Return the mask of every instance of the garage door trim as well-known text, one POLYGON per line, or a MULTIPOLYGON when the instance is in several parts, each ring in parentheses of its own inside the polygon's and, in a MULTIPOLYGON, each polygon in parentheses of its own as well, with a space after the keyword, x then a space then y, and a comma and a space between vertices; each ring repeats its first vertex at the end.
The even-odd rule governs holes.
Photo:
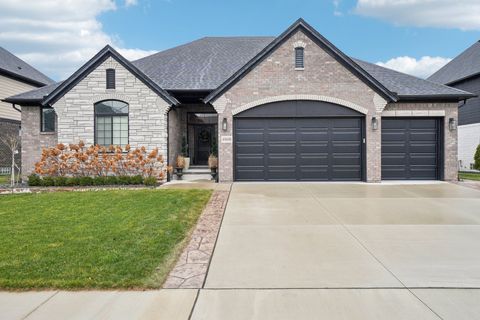
MULTIPOLYGON (((286 103, 294 104, 306 102, 320 104, 332 105, 336 108, 347 109, 347 112, 343 114, 336 114, 332 113, 332 109, 328 111, 331 114, 323 114, 320 116, 314 113, 315 115, 306 114, 302 115, 294 115, 295 120, 304 118, 309 119, 315 118, 322 119, 336 118, 341 119, 346 119, 351 118, 360 120, 360 180, 354 180, 357 181, 366 181, 366 134, 365 115, 358 112, 358 111, 347 108, 346 107, 326 102, 312 101, 304 101, 301 100, 297 101, 287 101, 275 102, 261 105, 238 114, 233 117, 232 130, 233 149, 232 160, 233 180, 237 182, 237 128, 236 119, 284 119, 287 117, 292 117, 292 115, 276 116, 274 114, 268 115, 256 116, 253 110, 264 107, 271 104, 286 103)), ((270 181, 268 180, 257 180, 260 181, 270 181)))

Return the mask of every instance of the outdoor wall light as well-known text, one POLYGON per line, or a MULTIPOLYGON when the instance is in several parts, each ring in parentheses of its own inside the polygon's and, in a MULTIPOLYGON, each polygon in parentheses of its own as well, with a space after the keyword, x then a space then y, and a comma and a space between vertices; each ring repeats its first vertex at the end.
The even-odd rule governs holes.
POLYGON ((223 131, 227 131, 227 118, 223 118, 222 123, 222 129, 223 131))
POLYGON ((455 118, 449 118, 449 130, 452 131, 456 129, 457 125, 455 118))
POLYGON ((373 130, 377 130, 378 128, 378 119, 376 117, 372 117, 372 128, 373 130))

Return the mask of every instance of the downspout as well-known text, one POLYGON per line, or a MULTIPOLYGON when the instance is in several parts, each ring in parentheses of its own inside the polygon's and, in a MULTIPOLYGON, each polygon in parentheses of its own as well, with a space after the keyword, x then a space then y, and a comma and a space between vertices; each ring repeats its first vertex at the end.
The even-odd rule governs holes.
POLYGON ((21 109, 18 109, 15 105, 15 103, 12 103, 12 105, 13 109, 14 109, 19 112, 21 113, 21 109))

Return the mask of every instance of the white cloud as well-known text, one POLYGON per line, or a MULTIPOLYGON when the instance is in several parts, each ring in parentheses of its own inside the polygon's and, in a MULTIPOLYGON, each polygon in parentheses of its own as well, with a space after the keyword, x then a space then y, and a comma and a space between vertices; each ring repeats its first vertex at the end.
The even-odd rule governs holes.
POLYGON ((480 0, 358 0, 355 10, 355 12, 362 15, 374 17, 399 25, 404 25, 424 27, 451 28, 465 30, 480 30, 480 0))
POLYGON ((126 7, 133 6, 137 5, 138 4, 138 0, 125 0, 125 5, 126 7))
POLYGON ((154 52, 131 48, 124 48, 120 39, 106 33, 97 18, 103 12, 118 10, 114 0, 24 0, 0 0, 0 44, 51 77, 57 80, 66 78, 107 44, 111 45, 127 58, 133 60, 153 53, 154 52))
POLYGON ((334 15, 337 16, 343 16, 343 14, 340 9, 341 0, 333 0, 334 10, 334 15))
POLYGON ((377 66, 378 65, 395 70, 412 75, 422 78, 426 78, 438 70, 446 64, 451 60, 450 58, 425 56, 417 60, 417 59, 410 57, 406 56, 402 56, 391 59, 385 62, 377 62, 377 66))

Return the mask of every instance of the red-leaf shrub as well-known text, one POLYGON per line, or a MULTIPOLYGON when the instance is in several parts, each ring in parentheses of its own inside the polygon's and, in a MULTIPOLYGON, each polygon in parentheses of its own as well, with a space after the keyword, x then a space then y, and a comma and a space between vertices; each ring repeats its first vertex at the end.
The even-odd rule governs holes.
POLYGON ((69 144, 68 146, 60 143, 54 147, 43 149, 41 160, 35 164, 35 173, 41 176, 95 177, 120 176, 131 176, 154 177, 158 179, 163 180, 166 174, 166 165, 164 161, 163 156, 159 154, 158 148, 148 151, 144 146, 133 149, 128 145, 123 149, 119 146, 115 146, 105 147, 97 145, 86 146, 81 140, 78 144, 69 144))

